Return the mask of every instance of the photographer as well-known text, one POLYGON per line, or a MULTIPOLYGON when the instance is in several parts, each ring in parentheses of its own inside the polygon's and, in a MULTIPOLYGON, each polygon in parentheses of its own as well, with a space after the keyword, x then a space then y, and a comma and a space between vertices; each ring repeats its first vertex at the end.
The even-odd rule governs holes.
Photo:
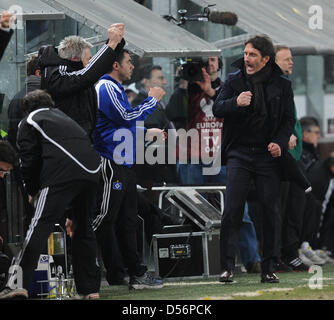
POLYGON ((202 176, 202 169, 206 159, 214 157, 218 150, 220 143, 221 129, 223 125, 223 119, 215 118, 212 113, 212 107, 219 91, 222 86, 222 82, 218 75, 219 71, 222 67, 222 63, 220 57, 210 56, 205 62, 201 59, 193 59, 193 61, 184 65, 180 75, 178 86, 172 95, 166 108, 166 112, 168 117, 174 124, 177 130, 181 128, 188 130, 193 128, 198 130, 199 144, 186 148, 186 153, 183 152, 185 148, 180 148, 180 153, 177 160, 187 160, 187 164, 178 164, 178 171, 180 178, 182 184, 197 184, 201 185, 210 182, 210 177, 214 177, 216 181, 218 176, 202 176), (194 156, 199 158, 199 164, 191 164, 189 160, 194 156), (203 142, 205 146, 201 146, 203 142))

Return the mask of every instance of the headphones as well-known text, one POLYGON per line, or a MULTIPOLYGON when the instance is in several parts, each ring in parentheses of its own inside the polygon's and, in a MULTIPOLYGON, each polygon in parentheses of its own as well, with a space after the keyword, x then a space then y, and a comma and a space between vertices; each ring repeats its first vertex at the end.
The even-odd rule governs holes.
MULTIPOLYGON (((218 70, 216 71, 221 71, 223 67, 223 61, 221 57, 219 55, 218 57, 218 70)), ((205 65, 207 66, 208 62, 206 59, 205 65)))

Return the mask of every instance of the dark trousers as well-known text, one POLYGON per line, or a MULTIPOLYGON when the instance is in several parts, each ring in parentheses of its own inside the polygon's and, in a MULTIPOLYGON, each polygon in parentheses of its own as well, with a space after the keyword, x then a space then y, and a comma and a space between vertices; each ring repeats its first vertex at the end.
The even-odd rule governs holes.
POLYGON ((99 194, 100 198, 98 202, 97 213, 96 217, 93 222, 93 228, 96 233, 98 244, 99 244, 104 265, 107 271, 107 280, 109 283, 120 274, 124 273, 123 265, 128 268, 128 272, 130 276, 136 275, 140 276, 146 271, 146 267, 141 265, 137 248, 136 230, 138 221, 137 212, 137 201, 136 178, 134 169, 121 165, 116 164, 112 161, 102 157, 102 177, 99 194))
POLYGON ((306 203, 306 196, 304 190, 295 183, 291 181, 290 183, 285 183, 286 191, 286 195, 285 208, 286 209, 282 208, 282 231, 281 254, 283 259, 287 262, 291 261, 299 256, 298 249, 300 245, 301 236, 305 209, 306 203))
POLYGON ((304 213, 303 224, 301 234, 301 242, 306 241, 315 249, 317 248, 317 233, 319 232, 321 213, 322 215, 322 204, 315 197, 312 192, 305 194, 306 200, 304 213))
POLYGON ((227 162, 227 180, 224 212, 222 219, 220 238, 221 251, 221 266, 222 270, 234 270, 235 264, 235 258, 238 242, 239 233, 243 217, 244 208, 251 181, 254 179, 258 199, 263 209, 263 229, 262 272, 273 272, 273 265, 279 254, 280 211, 280 170, 277 162, 265 148, 258 148, 240 147, 238 146, 229 151, 227 162))
POLYGON ((332 252, 334 252, 334 240, 333 242, 334 236, 334 207, 331 203, 327 208, 325 212, 321 215, 317 247, 315 248, 324 248, 324 247, 328 250, 332 252))
POLYGON ((72 242, 72 261, 75 283, 77 290, 79 294, 86 294, 98 292, 100 287, 100 270, 96 263, 97 255, 97 245, 95 235, 91 226, 91 222, 90 217, 96 201, 95 195, 97 190, 97 184, 87 181, 78 180, 54 186, 47 187, 42 190, 37 204, 35 212, 25 238, 22 249, 14 262, 22 268, 23 276, 23 287, 27 289, 32 278, 37 265, 40 254, 44 253, 50 233, 53 232, 55 224, 64 218, 67 207, 73 204, 73 215, 72 220, 75 227, 72 242))

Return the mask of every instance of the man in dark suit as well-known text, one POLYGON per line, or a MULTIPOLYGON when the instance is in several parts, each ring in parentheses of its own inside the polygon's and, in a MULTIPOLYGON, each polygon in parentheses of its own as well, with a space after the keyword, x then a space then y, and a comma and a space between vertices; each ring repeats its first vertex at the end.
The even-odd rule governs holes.
POLYGON ((281 160, 287 152, 289 139, 293 131, 295 121, 293 95, 290 81, 282 76, 282 71, 275 62, 275 51, 271 40, 266 36, 257 36, 246 41, 244 51, 244 57, 233 64, 238 70, 228 76, 213 106, 213 115, 220 118, 224 118, 224 126, 221 149, 222 157, 222 164, 227 163, 227 188, 225 200, 225 210, 222 218, 221 233, 221 263, 222 273, 220 277, 220 282, 233 282, 234 265, 239 233, 246 201, 251 181, 254 180, 258 198, 264 210, 263 219, 263 236, 262 269, 261 283, 275 283, 280 281, 274 273, 274 262, 279 253, 280 211, 280 187, 282 172, 281 160))
POLYGON ((10 23, 13 18, 13 14, 8 11, 3 11, 0 17, 0 61, 8 44, 13 33, 13 31, 10 27, 10 23))

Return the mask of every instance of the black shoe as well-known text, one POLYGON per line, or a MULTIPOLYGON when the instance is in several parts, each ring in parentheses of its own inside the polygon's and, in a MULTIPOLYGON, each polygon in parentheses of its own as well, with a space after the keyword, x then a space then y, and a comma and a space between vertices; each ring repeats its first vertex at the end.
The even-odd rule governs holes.
POLYGON ((234 275, 232 271, 225 270, 225 272, 224 270, 220 276, 219 281, 225 283, 230 283, 234 281, 233 279, 234 275))
POLYGON ((274 274, 276 273, 268 272, 266 273, 262 273, 261 278, 261 282, 264 283, 279 283, 279 278, 274 274))
POLYGON ((305 265, 299 257, 296 258, 292 260, 288 263, 288 266, 292 268, 293 271, 298 272, 308 271, 309 269, 309 267, 305 265))
POLYGON ((275 272, 280 273, 288 272, 292 272, 293 270, 292 268, 281 260, 279 259, 275 264, 274 266, 275 270, 275 272))

